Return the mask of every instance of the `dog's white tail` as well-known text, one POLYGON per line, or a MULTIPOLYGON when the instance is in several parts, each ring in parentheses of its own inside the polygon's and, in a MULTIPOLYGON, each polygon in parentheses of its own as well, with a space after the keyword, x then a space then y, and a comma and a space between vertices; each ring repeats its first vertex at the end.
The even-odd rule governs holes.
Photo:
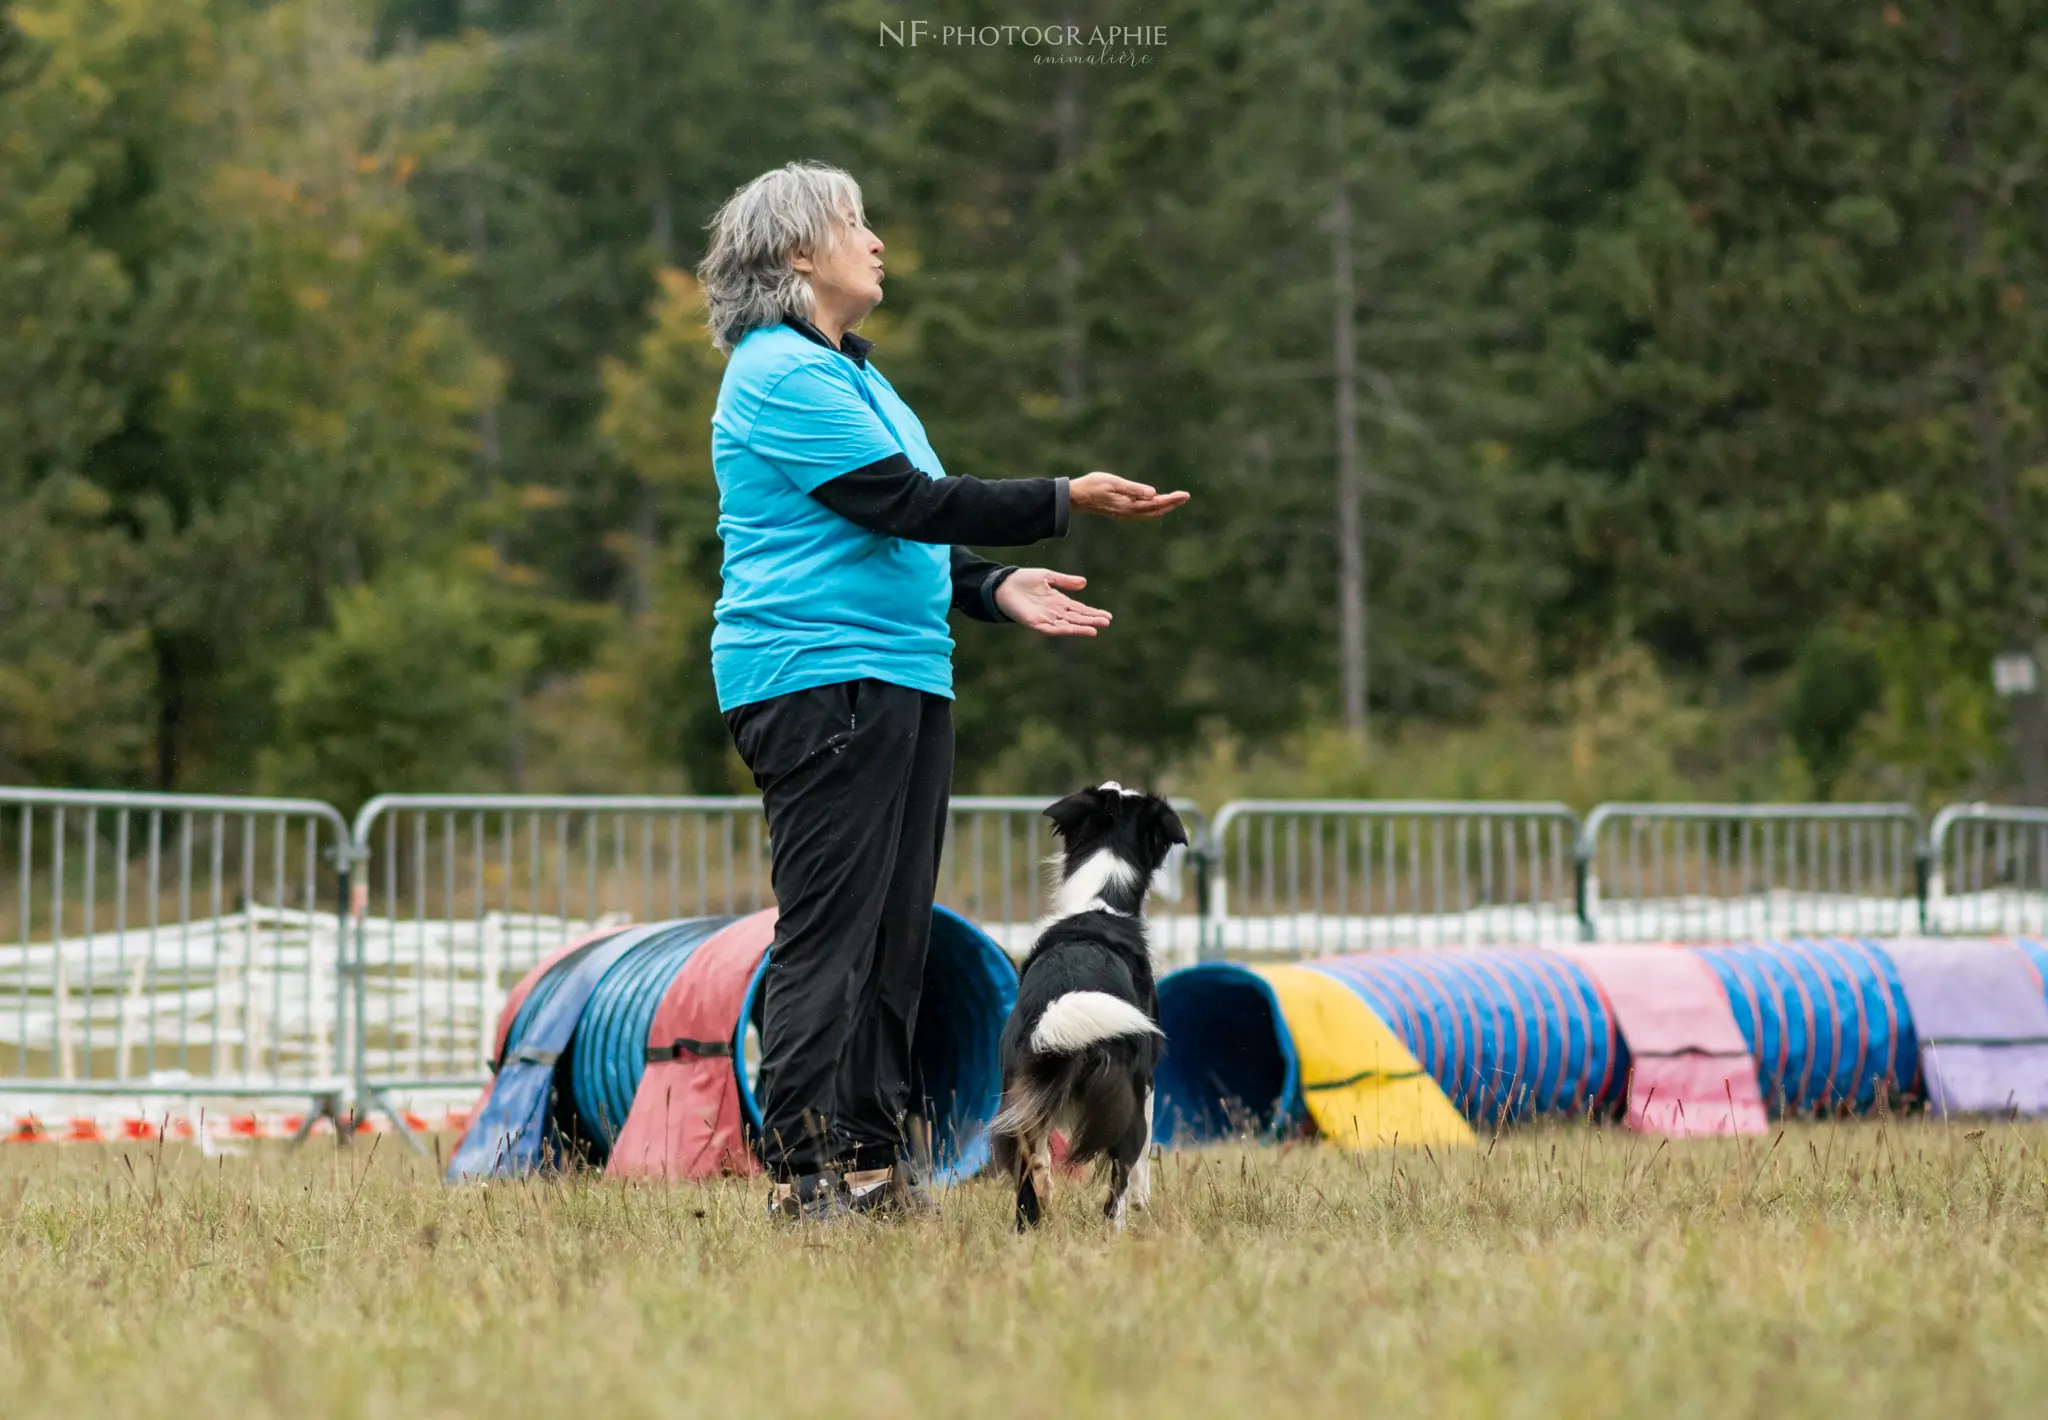
POLYGON ((1138 1007, 1106 992, 1076 991, 1059 996, 1049 1004, 1033 1030, 1028 1044, 1038 1054, 1074 1054, 1093 1044, 1116 1037, 1161 1034, 1160 1029, 1138 1007))

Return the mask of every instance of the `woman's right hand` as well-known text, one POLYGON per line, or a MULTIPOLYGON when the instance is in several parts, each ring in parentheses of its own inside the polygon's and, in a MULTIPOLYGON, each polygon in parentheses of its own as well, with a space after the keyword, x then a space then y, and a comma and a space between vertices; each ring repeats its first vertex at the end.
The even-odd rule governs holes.
POLYGON ((1099 471, 1069 480, 1070 507, 1075 510, 1118 519, 1147 519, 1160 517, 1187 502, 1191 495, 1183 490, 1161 494, 1151 487, 1099 471))

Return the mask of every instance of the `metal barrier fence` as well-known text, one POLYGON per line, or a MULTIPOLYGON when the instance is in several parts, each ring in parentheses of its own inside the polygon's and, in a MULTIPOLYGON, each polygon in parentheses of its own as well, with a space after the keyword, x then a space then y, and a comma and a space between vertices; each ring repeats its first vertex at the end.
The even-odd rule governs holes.
POLYGON ((756 800, 652 796, 390 795, 373 798, 357 815, 352 836, 359 874, 352 914, 351 1000, 357 1095, 476 1086, 487 1074, 497 1016, 511 987, 546 954, 573 937, 629 921, 747 913, 771 902, 763 826, 756 800))
MULTIPOLYGON (((622 921, 746 913, 772 904, 765 825, 754 798, 408 795, 375 798, 350 826, 331 806, 309 800, 0 789, 0 1096, 292 1097, 390 1107, 395 1093, 475 1088, 485 1074, 505 993, 536 961, 574 935, 622 921)), ((1150 911, 1163 965, 1207 957, 1264 957, 1492 943, 1738 939, 1779 934, 2048 933, 2048 810, 1965 805, 1942 810, 1925 837, 1907 805, 1600 805, 1582 823, 1563 804, 1243 801, 1226 805, 1210 827, 1194 804, 1176 801, 1193 841, 1150 911)), ((1019 954, 1050 900, 1055 842, 1037 797, 954 798, 937 894, 1019 954)))
MULTIPOLYGON (((351 996, 356 1085, 366 1095, 477 1085, 486 1077, 496 1017, 512 985, 555 945, 608 924, 679 917, 743 914, 773 905, 766 828, 759 801, 751 798, 440 795, 394 795, 375 798, 358 814, 353 837, 361 873, 355 895, 351 996)), ((1039 798, 962 796, 952 800, 937 897, 972 918, 1010 951, 1025 951, 1049 896, 1051 832, 1039 798)), ((1155 914, 1154 939, 1169 959, 1192 959, 1201 933, 1197 914, 1155 914)), ((1198 808, 1178 803, 1193 837, 1203 832, 1198 808)), ((1177 874, 1199 875, 1200 855, 1176 869, 1177 874)))
POLYGON ((1732 940, 1791 935, 1896 934, 1918 929, 1920 820, 1911 806, 1888 804, 1802 805, 1610 804, 1597 807, 1585 821, 1579 846, 1582 929, 1587 941, 1732 940))
POLYGON ((1935 934, 2048 934, 2048 809, 1969 804, 1946 807, 1935 816, 1929 831, 1924 907, 1924 929, 1935 934))
POLYGON ((332 1097, 346 1088, 346 1028, 338 985, 348 825, 331 806, 306 800, 0 788, 0 944, 13 936, 13 950, 0 947, 0 1094, 115 1094, 127 1097, 332 1097))
POLYGON ((1573 857, 1578 818, 1563 804, 1312 801, 1245 801, 1228 804, 1217 817, 1210 847, 1214 855, 1205 946, 1207 956, 1316 954, 1420 946, 1464 946, 1490 942, 1563 942, 1577 940, 1573 857))

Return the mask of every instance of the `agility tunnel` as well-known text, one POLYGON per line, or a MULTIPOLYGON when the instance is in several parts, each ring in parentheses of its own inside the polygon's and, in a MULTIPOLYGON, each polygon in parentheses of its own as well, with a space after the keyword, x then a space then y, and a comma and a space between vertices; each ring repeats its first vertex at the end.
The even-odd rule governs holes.
MULTIPOLYGON (((567 944, 526 974, 500 1011, 494 1071, 448 1168, 449 1180, 513 1175, 581 1163, 621 1177, 701 1178, 755 1169, 752 1142, 762 1123, 755 1092, 762 990, 772 965, 773 911, 737 918, 701 918, 630 927, 567 944)), ((1000 1105, 999 1038, 1016 995, 1016 970, 999 946, 968 919, 937 906, 923 980, 912 1065, 937 1182, 948 1183, 976 1172, 989 1156, 985 1127, 1000 1105)))
POLYGON ((512 1013, 491 1080, 448 1167, 448 1179, 515 1175, 558 1165, 587 1151, 570 1097, 576 1030, 587 1006, 608 974, 638 948, 652 946, 693 923, 679 922, 633 927, 589 939, 542 967, 515 1007, 509 1000, 505 1009, 512 1013))
POLYGON ((1926 941, 1805 940, 1710 947, 1628 946, 1392 952, 1274 966, 1210 963, 1171 973, 1160 982, 1161 1018, 1169 1042, 1158 1075, 1154 1138, 1163 1143, 1316 1133, 1350 1145, 1450 1142, 1537 1115, 1618 1115, 1633 1129, 1665 1135, 1760 1133, 1768 1117, 1924 1105, 1938 1113, 2048 1113, 2048 945, 1974 939, 1926 941))
POLYGON ((1171 973, 1160 982, 1161 1023, 1169 1042, 1156 1078, 1155 1139, 1197 1142, 1237 1134, 1293 1135, 1312 1125, 1327 1136, 1357 1144, 1469 1140, 1470 1121, 1490 1124, 1605 1105, 1626 1075, 1625 1053, 1590 977, 1569 959, 1546 951, 1507 948, 1468 952, 1399 952, 1338 957, 1283 967, 1206 964, 1171 973))

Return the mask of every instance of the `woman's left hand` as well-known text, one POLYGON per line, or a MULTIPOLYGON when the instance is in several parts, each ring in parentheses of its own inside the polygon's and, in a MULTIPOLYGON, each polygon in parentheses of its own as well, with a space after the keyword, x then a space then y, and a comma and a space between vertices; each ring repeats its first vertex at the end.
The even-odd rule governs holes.
POLYGON ((1111 614, 1071 598, 1065 593, 1086 587, 1086 578, 1039 568, 1022 568, 1005 578, 997 588, 994 599, 999 609, 1012 620, 1046 635, 1094 636, 1112 621, 1111 614))

